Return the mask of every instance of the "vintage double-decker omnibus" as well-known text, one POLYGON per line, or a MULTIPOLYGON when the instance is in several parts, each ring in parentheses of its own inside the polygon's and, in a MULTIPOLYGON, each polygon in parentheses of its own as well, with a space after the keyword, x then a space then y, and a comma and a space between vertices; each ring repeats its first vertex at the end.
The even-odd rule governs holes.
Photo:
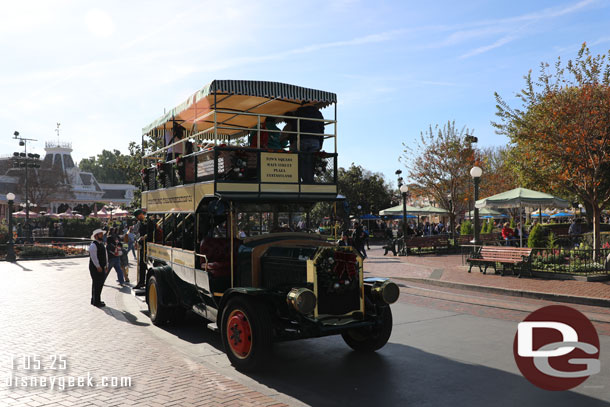
POLYGON ((316 202, 341 200, 337 190, 337 145, 336 94, 282 83, 236 80, 215 80, 143 129, 143 146, 147 140, 149 153, 144 155, 142 175, 142 205, 147 213, 146 242, 142 247, 140 267, 146 271, 146 297, 152 322, 157 325, 179 319, 189 309, 209 321, 208 327, 220 332, 225 351, 233 365, 242 370, 254 369, 265 357, 273 342, 341 334, 348 345, 358 351, 374 351, 385 345, 392 331, 392 315, 389 305, 398 299, 398 286, 389 280, 363 278, 363 260, 352 247, 340 247, 319 236, 309 222, 309 212, 316 202), (320 108, 334 115, 333 120, 323 118, 320 108))

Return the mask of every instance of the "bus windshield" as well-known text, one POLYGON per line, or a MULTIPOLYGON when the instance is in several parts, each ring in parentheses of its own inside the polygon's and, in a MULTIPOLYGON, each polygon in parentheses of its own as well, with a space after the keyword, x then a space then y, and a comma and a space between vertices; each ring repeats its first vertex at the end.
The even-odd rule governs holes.
POLYGON ((314 204, 312 203, 236 203, 236 224, 239 239, 271 233, 296 232, 311 232, 312 226, 309 222, 309 214, 314 204))

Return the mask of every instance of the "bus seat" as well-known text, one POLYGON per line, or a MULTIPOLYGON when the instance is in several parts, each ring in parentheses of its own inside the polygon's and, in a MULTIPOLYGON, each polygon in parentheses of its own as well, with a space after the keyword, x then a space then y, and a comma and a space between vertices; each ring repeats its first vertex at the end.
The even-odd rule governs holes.
MULTIPOLYGON (((205 238, 202 242, 199 249, 199 253, 205 255, 208 260, 208 271, 213 278, 224 277, 230 276, 230 269, 231 265, 230 256, 230 241, 225 238, 205 238)), ((237 249, 240 243, 238 240, 234 240, 235 249, 235 253, 237 253, 237 249)), ((199 263, 201 268, 205 267, 205 263, 199 263)), ((200 261, 203 262, 202 258, 200 261)))

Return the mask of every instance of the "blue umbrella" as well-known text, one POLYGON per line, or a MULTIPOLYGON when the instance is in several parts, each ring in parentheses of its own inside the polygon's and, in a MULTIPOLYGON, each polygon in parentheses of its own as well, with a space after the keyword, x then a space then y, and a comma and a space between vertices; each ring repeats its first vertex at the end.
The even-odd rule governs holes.
MULTIPOLYGON (((391 219, 403 219, 403 216, 401 215, 395 215, 391 216, 391 219)), ((407 219, 413 219, 417 218, 417 216, 409 214, 407 214, 407 219)))
POLYGON ((380 217, 372 214, 365 214, 360 217, 360 219, 369 220, 373 220, 380 219, 380 217))
MULTIPOLYGON (((540 214, 538 213, 534 213, 536 214, 531 214, 531 217, 540 217, 540 214)), ((542 213, 542 217, 548 217, 551 216, 545 213, 542 213)))
POLYGON ((574 216, 574 215, 570 213, 560 212, 550 216, 552 217, 550 218, 566 217, 570 217, 574 216))

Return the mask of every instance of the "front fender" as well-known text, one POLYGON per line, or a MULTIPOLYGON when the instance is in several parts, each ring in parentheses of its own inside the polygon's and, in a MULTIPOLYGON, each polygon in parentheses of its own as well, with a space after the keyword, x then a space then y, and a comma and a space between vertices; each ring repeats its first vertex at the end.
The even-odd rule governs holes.
POLYGON ((258 297, 270 294, 269 290, 261 288, 249 287, 237 287, 226 290, 223 295, 220 302, 218 311, 218 315, 221 315, 224 308, 230 299, 236 296, 241 295, 245 296, 258 297))

